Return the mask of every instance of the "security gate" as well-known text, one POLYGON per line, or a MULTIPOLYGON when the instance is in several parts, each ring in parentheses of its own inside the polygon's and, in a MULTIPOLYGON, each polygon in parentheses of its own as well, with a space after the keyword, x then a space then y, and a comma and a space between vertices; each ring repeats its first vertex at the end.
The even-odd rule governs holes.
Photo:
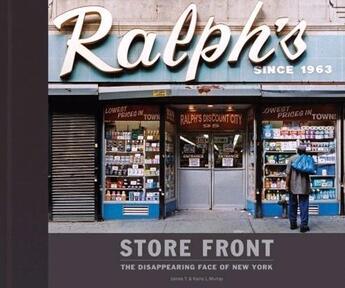
POLYGON ((96 213, 95 204, 96 187, 95 162, 96 121, 94 115, 70 113, 53 112, 51 118, 51 165, 50 184, 51 193, 50 197, 51 215, 51 220, 56 221, 94 221, 96 213))

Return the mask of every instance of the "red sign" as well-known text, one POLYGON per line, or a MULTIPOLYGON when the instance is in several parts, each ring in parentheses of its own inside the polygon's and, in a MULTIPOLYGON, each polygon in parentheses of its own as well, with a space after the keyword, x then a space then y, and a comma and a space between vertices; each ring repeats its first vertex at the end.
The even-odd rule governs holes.
POLYGON ((296 105, 268 106, 264 107, 263 112, 263 120, 273 120, 280 121, 287 120, 296 121, 300 120, 309 121, 337 121, 337 107, 334 105, 329 105, 310 105, 309 106, 305 105, 296 105))
POLYGON ((152 106, 144 105, 140 106, 136 105, 116 106, 112 105, 107 105, 104 110, 104 119, 112 121, 159 121, 160 117, 160 112, 158 106, 152 106))
POLYGON ((180 114, 179 120, 179 124, 182 129, 187 130, 212 130, 217 129, 221 130, 238 129, 244 128, 244 114, 237 112, 188 112, 180 114))

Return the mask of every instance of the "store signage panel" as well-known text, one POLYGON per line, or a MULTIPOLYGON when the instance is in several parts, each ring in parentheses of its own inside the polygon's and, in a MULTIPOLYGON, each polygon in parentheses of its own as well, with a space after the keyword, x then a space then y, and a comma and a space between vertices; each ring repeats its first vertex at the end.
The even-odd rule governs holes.
POLYGON ((285 28, 289 22, 289 18, 278 18, 272 31, 266 23, 255 28, 255 21, 264 3, 259 1, 249 16, 241 33, 236 35, 231 32, 229 26, 215 22, 215 17, 210 17, 201 35, 196 35, 197 9, 195 4, 189 5, 177 21, 169 36, 158 35, 139 29, 129 30, 122 38, 109 34, 112 26, 112 15, 106 9, 96 6, 90 6, 73 9, 59 16, 53 22, 59 30, 77 18, 71 35, 49 35, 49 82, 141 82, 145 81, 154 82, 188 82, 192 81, 207 82, 240 82, 309 81, 341 81, 345 80, 343 68, 345 64, 344 48, 345 44, 344 35, 305 35, 307 23, 302 19, 290 32, 285 33, 285 28), (90 14, 96 14, 101 18, 98 30, 82 38, 82 30, 85 19, 90 14), (218 31, 220 36, 213 41, 207 41, 218 31), (182 34, 182 27, 187 25, 186 33, 182 34), (98 43, 96 49, 89 45, 98 43))
POLYGON ((160 121, 160 112, 158 106, 146 106, 148 105, 136 106, 132 105, 126 106, 121 106, 107 105, 104 110, 104 117, 106 121, 160 121))
POLYGON ((270 105, 263 108, 262 112, 262 116, 263 120, 284 121, 319 121, 337 121, 337 107, 334 105, 312 105, 308 106, 304 105, 280 105, 278 106, 270 105))
POLYGON ((229 130, 240 129, 244 128, 244 123, 245 119, 243 114, 238 112, 214 112, 210 113, 206 112, 187 112, 179 114, 179 125, 182 130, 191 130, 195 131, 206 130, 229 130))

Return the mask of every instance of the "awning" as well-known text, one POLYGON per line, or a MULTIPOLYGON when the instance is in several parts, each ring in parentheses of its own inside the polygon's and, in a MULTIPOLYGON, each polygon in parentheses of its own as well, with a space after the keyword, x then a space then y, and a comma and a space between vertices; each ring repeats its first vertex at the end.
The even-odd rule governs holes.
POLYGON ((48 84, 48 95, 53 96, 62 95, 60 96, 73 95, 82 95, 80 96, 87 95, 98 95, 98 85, 96 84, 73 84, 66 83, 62 84, 48 84))
POLYGON ((260 85, 256 84, 244 85, 234 85, 212 84, 188 85, 179 85, 173 84, 171 85, 152 85, 130 86, 104 87, 99 87, 99 99, 101 100, 120 99, 158 97, 163 97, 172 96, 174 97, 185 96, 189 97, 192 96, 261 96, 260 85))
POLYGON ((296 97, 345 97, 345 85, 329 84, 331 85, 273 85, 269 85, 263 84, 261 90, 263 97, 296 97))
POLYGON ((316 85, 300 84, 285 85, 267 84, 201 84, 195 85, 173 84, 151 85, 104 86, 100 86, 97 84, 67 84, 69 83, 57 84, 49 84, 49 95, 98 95, 100 100, 131 99, 135 99, 157 97, 172 97, 211 96, 234 97, 234 96, 243 97, 247 96, 254 97, 274 98, 291 97, 299 98, 300 97, 325 97, 327 98, 334 97, 338 98, 345 97, 345 85, 339 84, 316 85))

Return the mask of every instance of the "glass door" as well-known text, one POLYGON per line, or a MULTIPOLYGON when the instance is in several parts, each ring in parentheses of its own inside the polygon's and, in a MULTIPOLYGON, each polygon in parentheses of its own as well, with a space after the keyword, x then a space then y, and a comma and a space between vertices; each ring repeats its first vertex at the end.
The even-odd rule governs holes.
POLYGON ((210 155, 210 135, 206 133, 185 133, 180 135, 178 140, 179 144, 179 159, 178 178, 179 196, 178 207, 181 209, 192 209, 196 208, 203 209, 211 209, 211 186, 212 180, 211 176, 210 155))
POLYGON ((212 208, 227 208, 234 207, 245 208, 245 179, 244 156, 243 158, 244 150, 244 138, 243 133, 237 132, 227 132, 229 133, 213 134, 211 151, 212 149, 212 208))
POLYGON ((179 167, 178 171, 179 195, 179 203, 178 207, 182 209, 202 208, 206 209, 238 207, 245 208, 245 184, 244 149, 244 138, 243 133, 231 132, 219 134, 201 133, 186 133, 179 136, 179 167))

